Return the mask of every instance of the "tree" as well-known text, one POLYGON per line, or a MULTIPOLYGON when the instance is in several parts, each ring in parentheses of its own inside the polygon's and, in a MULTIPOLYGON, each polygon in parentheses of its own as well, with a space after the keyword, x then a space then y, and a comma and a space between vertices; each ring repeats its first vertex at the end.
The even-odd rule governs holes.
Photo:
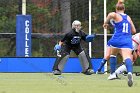
POLYGON ((71 28, 71 14, 70 10, 71 12, 70 7, 70 0, 60 0, 60 4, 61 14, 63 27, 62 28, 62 32, 68 32, 71 28))

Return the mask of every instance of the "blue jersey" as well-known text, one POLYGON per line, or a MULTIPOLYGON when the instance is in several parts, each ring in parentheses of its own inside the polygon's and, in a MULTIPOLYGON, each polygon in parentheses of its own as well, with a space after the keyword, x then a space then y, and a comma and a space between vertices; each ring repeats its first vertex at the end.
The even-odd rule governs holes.
POLYGON ((126 14, 124 15, 120 14, 122 17, 122 21, 118 22, 115 22, 114 25, 114 33, 112 37, 108 42, 108 45, 118 48, 128 48, 132 49, 132 42, 131 35, 132 37, 131 32, 131 26, 128 20, 127 19, 127 15, 126 14))

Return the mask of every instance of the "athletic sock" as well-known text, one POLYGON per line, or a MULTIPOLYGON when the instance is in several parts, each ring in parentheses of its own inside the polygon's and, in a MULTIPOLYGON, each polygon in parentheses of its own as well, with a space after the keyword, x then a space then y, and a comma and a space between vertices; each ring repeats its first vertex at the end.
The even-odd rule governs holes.
POLYGON ((110 57, 110 70, 111 68, 110 72, 111 74, 115 72, 116 68, 117 61, 116 56, 112 55, 110 57))
POLYGON ((98 72, 100 72, 104 65, 107 61, 107 60, 103 58, 100 65, 98 69, 98 72))
POLYGON ((127 72, 131 72, 132 74, 133 70, 133 67, 132 62, 130 58, 127 58, 125 61, 126 66, 127 70, 127 72))

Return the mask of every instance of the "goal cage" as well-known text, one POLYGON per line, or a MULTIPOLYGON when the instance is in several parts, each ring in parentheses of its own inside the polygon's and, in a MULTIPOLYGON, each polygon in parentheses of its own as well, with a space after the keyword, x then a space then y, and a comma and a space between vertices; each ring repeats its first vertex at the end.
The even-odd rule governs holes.
MULTIPOLYGON (((80 20, 82 23, 82 29, 87 33, 91 34, 96 33, 96 38, 92 41, 94 42, 88 43, 82 42, 82 46, 84 47, 86 52, 88 52, 91 58, 101 58, 105 55, 106 47, 107 40, 111 37, 112 33, 112 27, 109 28, 109 30, 105 30, 102 26, 108 12, 113 11, 115 11, 115 5, 117 1, 118 0, 79 0, 66 0, 9 0, 0 0, 0 13, 1 11, 0 18, 0 42, 1 40, 0 47, 0 56, 3 57, 16 57, 16 15, 31 15, 32 17, 32 45, 32 51, 32 56, 30 57, 54 57, 56 56, 53 49, 54 46, 64 35, 66 33, 71 29, 71 23, 75 20, 80 20)), ((127 0, 125 3, 126 7, 126 11, 132 18, 136 27, 137 31, 138 32, 139 32, 140 18, 139 10, 140 4, 139 0, 127 0)), ((134 65, 134 66, 139 73, 140 71, 140 70, 138 71, 139 65, 140 65, 139 58, 138 58, 134 65)), ((119 65, 122 61, 121 57, 119 55, 118 60, 119 65)), ((105 71, 107 71, 107 68, 109 64, 109 61, 105 66, 105 71)), ((72 51, 71 56, 72 57, 77 57, 72 51)))

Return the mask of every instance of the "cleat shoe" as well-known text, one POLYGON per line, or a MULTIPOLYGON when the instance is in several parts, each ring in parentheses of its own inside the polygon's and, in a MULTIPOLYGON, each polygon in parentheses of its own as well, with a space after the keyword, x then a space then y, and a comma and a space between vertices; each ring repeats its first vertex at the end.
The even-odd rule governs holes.
POLYGON ((57 70, 54 70, 53 73, 55 75, 61 75, 61 71, 57 70))
POLYGON ((96 74, 104 74, 104 73, 100 71, 96 71, 96 74))
POLYGON ((110 77, 109 75, 108 80, 120 79, 117 75, 116 73, 112 73, 114 74, 110 74, 110 77))
POLYGON ((96 70, 96 74, 99 74, 98 70, 97 72, 96 70))
POLYGON ((133 83, 133 78, 132 73, 128 73, 128 86, 131 87, 132 87, 133 83))
POLYGON ((87 69, 87 71, 82 73, 86 74, 84 75, 89 75, 94 74, 94 71, 91 69, 87 69))
POLYGON ((128 73, 126 71, 122 74, 125 76, 127 76, 128 73))

